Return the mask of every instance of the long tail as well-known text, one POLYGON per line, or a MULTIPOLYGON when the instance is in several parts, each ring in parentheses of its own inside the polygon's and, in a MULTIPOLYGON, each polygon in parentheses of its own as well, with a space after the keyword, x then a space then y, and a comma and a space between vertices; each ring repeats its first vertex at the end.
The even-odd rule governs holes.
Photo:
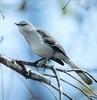
MULTIPOLYGON (((76 72, 82 79, 83 81, 89 85, 93 84, 92 83, 92 80, 83 72, 76 72)), ((64 60, 64 62, 71 66, 72 69, 78 69, 80 68, 76 66, 69 58, 65 57, 64 60)))

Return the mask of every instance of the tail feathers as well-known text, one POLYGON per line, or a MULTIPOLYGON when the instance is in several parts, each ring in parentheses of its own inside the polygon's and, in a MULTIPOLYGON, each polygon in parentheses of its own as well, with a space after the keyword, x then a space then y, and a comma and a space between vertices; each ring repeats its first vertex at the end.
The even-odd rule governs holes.
MULTIPOLYGON (((83 81, 89 85, 93 84, 92 83, 92 80, 83 72, 76 72, 82 79, 83 81)), ((68 59, 65 58, 64 62, 71 66, 72 69, 78 69, 80 68, 76 66, 71 60, 67 58, 68 59)))

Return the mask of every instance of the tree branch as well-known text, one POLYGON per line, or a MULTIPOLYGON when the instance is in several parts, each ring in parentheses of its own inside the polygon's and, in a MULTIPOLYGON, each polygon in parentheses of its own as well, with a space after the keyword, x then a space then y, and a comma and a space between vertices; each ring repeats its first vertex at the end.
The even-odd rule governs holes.
POLYGON ((1 10, 0 9, 0 14, 1 14, 3 19, 5 19, 5 17, 1 10))
MULTIPOLYGON (((72 84, 67 81, 65 81, 65 80, 61 78, 60 80, 68 84, 77 89, 81 92, 88 98, 90 99, 91 97, 96 98, 97 98, 97 97, 91 96, 90 96, 81 89, 76 86, 72 84)), ((51 77, 56 78, 55 76, 47 74, 43 74, 43 75, 51 77)))
MULTIPOLYGON (((44 83, 50 86, 59 92, 60 100, 62 100, 62 95, 66 96, 68 99, 73 100, 72 98, 62 91, 61 87, 60 80, 65 82, 72 86, 80 91, 85 95, 87 96, 88 99, 97 98, 97 94, 87 87, 84 83, 80 81, 70 74, 68 73, 73 71, 78 72, 84 72, 86 74, 97 83, 97 80, 91 75, 87 72, 79 69, 71 69, 65 70, 57 68, 47 65, 43 65, 39 63, 35 66, 35 62, 31 62, 20 60, 15 60, 0 54, 0 63, 7 66, 8 67, 12 69, 17 72, 23 76, 27 79, 30 79, 44 83), (57 78, 56 79, 58 84, 58 88, 56 87, 52 84, 51 85, 51 81, 46 77, 48 75, 44 74, 44 75, 39 73, 39 72, 34 71, 26 66, 26 65, 33 66, 37 68, 40 67, 48 69, 52 71, 54 71, 52 72, 56 75, 51 77, 57 78), (88 94, 84 92, 84 91, 70 83, 61 78, 59 78, 59 76, 57 74, 58 71, 64 73, 68 75, 77 81, 90 91, 94 96, 87 95, 88 94)), ((56 96, 54 95, 56 99, 57 100, 56 96)), ((49 74, 48 76, 50 76, 49 74)), ((53 92, 52 93, 53 95, 53 92)))
MULTIPOLYGON (((67 93, 62 92, 62 94, 68 98, 69 100, 73 100, 71 97, 66 94, 67 93)), ((54 86, 51 84, 50 85, 51 87, 58 91, 60 90, 58 89, 54 86)))
MULTIPOLYGON (((96 95, 97 98, 97 94, 90 89, 88 88, 90 87, 88 87, 82 82, 67 72, 75 71, 79 71, 78 72, 83 70, 79 69, 72 69, 74 70, 71 69, 65 70, 57 68, 56 69, 57 71, 62 72, 68 75, 77 81, 90 91, 92 93, 95 95, 96 95)), ((26 65, 33 66, 34 66, 34 62, 30 62, 24 61, 19 60, 20 62, 26 65)), ((38 65, 34 67, 44 67, 44 68, 52 70, 52 67, 48 65, 43 66, 38 64, 36 64, 38 65)), ((96 79, 89 74, 89 73, 84 71, 86 73, 90 75, 88 76, 91 76, 92 79, 96 81, 96 79)))
MULTIPOLYGON (((7 57, 3 55, 0 55, 0 64, 1 62, 4 66, 5 65, 10 68, 17 72, 26 78, 29 79, 35 80, 41 82, 48 84, 52 83, 51 82, 51 81, 41 74, 32 70, 32 69, 25 68, 25 71, 23 67, 23 66, 22 66, 18 63, 16 63, 18 62, 14 60, 7 57)), ((26 66, 24 66, 24 67, 25 67, 26 66)))
MULTIPOLYGON (((29 62, 24 61, 20 60, 19 62, 19 60, 15 60, 0 54, 0 63, 7 66, 7 67, 12 69, 17 72, 23 76, 27 79, 31 79, 37 81, 42 82, 46 84, 47 84, 52 87, 58 91, 61 91, 52 85, 50 80, 46 78, 47 77, 43 75, 28 68, 23 65, 29 64, 29 62)), ((62 92, 62 94, 68 98, 68 99, 72 100, 68 95, 62 92)), ((34 62, 33 63, 34 65, 34 62)))
POLYGON ((55 75, 55 77, 57 81, 59 90, 59 100, 62 100, 63 99, 62 94, 62 87, 60 83, 60 79, 57 74, 56 68, 53 66, 52 67, 53 72, 55 75))
POLYGON ((71 0, 68 0, 66 4, 62 9, 63 10, 65 10, 68 5, 70 1, 71 0))
POLYGON ((58 100, 56 96, 49 87, 45 84, 41 83, 43 86, 44 86, 52 93, 56 100, 58 100))

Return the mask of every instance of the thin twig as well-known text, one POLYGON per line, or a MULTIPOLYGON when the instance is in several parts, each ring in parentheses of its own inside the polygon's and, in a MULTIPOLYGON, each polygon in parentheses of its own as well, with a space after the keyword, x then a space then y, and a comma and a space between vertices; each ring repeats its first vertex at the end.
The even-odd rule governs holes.
POLYGON ((24 79, 23 80, 21 76, 20 78, 22 79, 20 79, 23 83, 27 89, 30 94, 31 94, 31 98, 35 97, 33 95, 33 94, 31 90, 27 84, 24 79))
MULTIPOLYGON (((68 84, 77 89, 85 95, 87 95, 85 96, 89 98, 93 97, 95 96, 90 96, 86 94, 88 93, 86 93, 82 90, 76 86, 63 79, 61 78, 60 80, 68 84)), ((54 75, 44 74, 43 75, 51 77, 56 78, 54 75)), ((96 96, 95 98, 97 98, 96 96)))
POLYGON ((0 9, 1 16, 2 14, 3 19, 5 19, 5 17, 0 9))
MULTIPOLYGON (((58 69, 55 70, 65 73, 77 81, 85 87, 90 91, 92 91, 90 92, 97 96, 97 94, 95 93, 90 89, 82 82, 67 72, 74 71, 74 69, 72 70, 73 69, 68 70, 64 70, 56 68, 58 69)), ((80 69, 78 70, 79 69, 75 69, 76 72, 77 70, 80 71, 80 69)), ((93 76, 93 79, 91 76, 92 79, 96 81, 96 78, 95 80, 93 76)))
POLYGON ((60 80, 57 74, 56 68, 53 66, 52 67, 53 73, 54 73, 58 84, 59 92, 59 100, 62 100, 63 99, 62 94, 62 88, 60 82, 60 80))
POLYGON ((66 4, 62 9, 63 10, 67 7, 70 1, 71 0, 68 0, 66 4))
POLYGON ((0 41, 1 44, 2 42, 4 38, 5 37, 1 36, 0 41))
POLYGON ((47 88, 48 88, 48 90, 52 93, 56 100, 58 100, 56 96, 53 92, 46 84, 42 83, 41 84, 47 88))
MULTIPOLYGON (((67 93, 62 92, 62 94, 68 98, 69 100, 73 100, 71 97, 66 94, 67 93)), ((60 90, 58 89, 54 86, 51 84, 50 85, 51 87, 58 91, 60 90)))

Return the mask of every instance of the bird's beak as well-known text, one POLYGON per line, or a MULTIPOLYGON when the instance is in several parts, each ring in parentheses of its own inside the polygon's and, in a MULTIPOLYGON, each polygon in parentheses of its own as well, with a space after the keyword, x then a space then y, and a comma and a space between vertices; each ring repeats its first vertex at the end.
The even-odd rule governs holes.
POLYGON ((15 25, 20 26, 22 24, 14 23, 15 25))

